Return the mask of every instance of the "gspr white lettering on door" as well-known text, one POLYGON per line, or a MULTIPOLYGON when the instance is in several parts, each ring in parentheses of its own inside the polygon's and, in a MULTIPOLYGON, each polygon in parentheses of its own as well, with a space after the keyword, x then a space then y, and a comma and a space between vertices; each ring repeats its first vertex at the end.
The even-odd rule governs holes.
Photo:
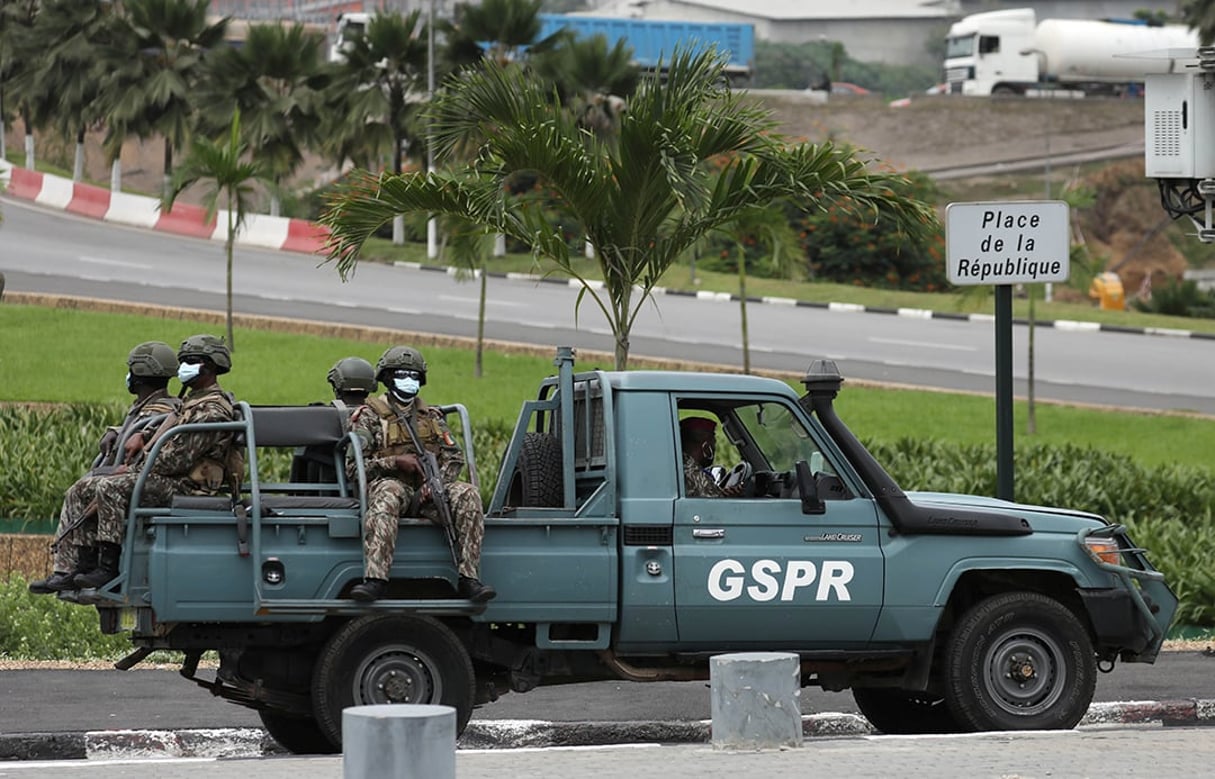
POLYGON ((733 601, 744 595, 755 602, 769 602, 778 597, 781 602, 793 601, 801 589, 810 588, 817 580, 814 601, 838 600, 842 602, 851 601, 848 585, 855 575, 853 563, 846 561, 822 561, 820 570, 814 561, 792 560, 783 566, 779 561, 767 559, 756 560, 748 569, 740 561, 725 558, 714 563, 708 574, 707 588, 711 597, 722 602, 733 601))

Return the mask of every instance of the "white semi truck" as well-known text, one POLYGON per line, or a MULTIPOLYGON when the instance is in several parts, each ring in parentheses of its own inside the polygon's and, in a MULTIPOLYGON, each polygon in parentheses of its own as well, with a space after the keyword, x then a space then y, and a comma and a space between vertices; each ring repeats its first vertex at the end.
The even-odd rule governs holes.
POLYGON ((1042 90, 1067 90, 1085 93, 1119 94, 1141 85, 1146 74, 1166 72, 1169 60, 1163 52, 1179 49, 1193 50, 1198 44, 1197 33, 1182 25, 1151 25, 1135 20, 1045 19, 1038 23, 1033 9, 1025 8, 981 13, 967 16, 952 25, 948 34, 944 67, 950 93, 975 96, 1036 94, 1042 90))

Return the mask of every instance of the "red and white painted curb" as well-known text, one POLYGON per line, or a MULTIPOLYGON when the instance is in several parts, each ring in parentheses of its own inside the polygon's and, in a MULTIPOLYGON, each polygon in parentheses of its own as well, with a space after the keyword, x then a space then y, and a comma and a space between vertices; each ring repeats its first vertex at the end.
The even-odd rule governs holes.
MULTIPOLYGON (((223 242, 227 236, 227 211, 219 210, 211 219, 207 219, 205 208, 177 202, 170 211, 162 211, 160 201, 155 198, 118 192, 22 168, 0 160, 0 181, 7 181, 6 193, 10 196, 90 218, 223 242)), ((305 220, 250 214, 235 238, 238 245, 318 254, 323 248, 329 232, 326 228, 305 220)))
MULTIPOLYGON (((253 757, 284 752, 261 728, 231 728, 227 729, 125 730, 59 733, 0 734, 0 760, 125 759, 152 757, 170 758, 253 757)), ((556 722, 529 720, 473 720, 457 743, 461 749, 506 749, 526 747, 593 746, 638 743, 706 743, 711 739, 710 721, 648 722, 556 722)), ((1116 726, 1215 726, 1215 700, 1184 699, 1180 700, 1094 703, 1079 725, 1080 729, 1116 726)), ((845 713, 823 713, 802 716, 804 737, 872 736, 876 732, 862 716, 845 713)))

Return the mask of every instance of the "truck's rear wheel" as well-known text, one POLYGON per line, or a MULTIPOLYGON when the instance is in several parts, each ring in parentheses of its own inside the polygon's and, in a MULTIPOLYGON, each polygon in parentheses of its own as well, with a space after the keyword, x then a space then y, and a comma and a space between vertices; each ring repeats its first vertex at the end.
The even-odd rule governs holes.
POLYGON ((977 603, 960 619, 948 645, 946 657, 946 697, 951 711, 964 728, 978 731, 997 730, 1064 729, 1074 727, 1086 713, 1096 688, 1096 662, 1089 633, 1074 613, 1053 598, 1033 592, 1012 592, 994 596, 977 603))
POLYGON ((564 501, 562 452, 560 442, 555 435, 536 432, 529 432, 525 434, 518 463, 512 478, 507 504, 518 507, 536 507, 549 508, 562 506, 564 501))
POLYGON ((313 717, 296 716, 263 709, 257 712, 266 730, 273 739, 285 749, 294 754, 333 754, 339 751, 322 731, 313 717))
POLYGON ((942 698, 923 692, 886 688, 853 688, 852 693, 858 708, 874 728, 885 734, 935 734, 956 732, 961 729, 942 698))
POLYGON ((346 624, 331 637, 319 655, 312 682, 312 699, 317 722, 321 731, 334 746, 340 748, 342 710, 350 706, 397 703, 452 705, 457 714, 457 734, 462 733, 471 715, 474 697, 474 672, 468 655, 458 638, 444 625, 429 617, 417 615, 384 615, 359 618, 346 624))

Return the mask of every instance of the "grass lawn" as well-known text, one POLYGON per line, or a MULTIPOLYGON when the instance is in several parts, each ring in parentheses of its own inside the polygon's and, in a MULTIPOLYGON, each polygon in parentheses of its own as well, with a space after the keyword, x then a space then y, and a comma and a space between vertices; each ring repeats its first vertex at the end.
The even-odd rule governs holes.
MULTIPOLYGON (((162 340, 175 347, 187 336, 201 332, 223 333, 220 325, 142 316, 3 304, 0 308, 0 402, 129 402, 124 386, 125 360, 130 347, 145 340, 162 340)), ((1074 443, 1127 454, 1144 465, 1176 463, 1209 467, 1215 419, 1109 411, 1039 404, 1037 411, 1038 435, 1025 436, 1025 403, 1016 403, 1016 442, 1074 443)), ((252 404, 302 404, 331 398, 326 374, 335 361, 354 354, 375 362, 392 339, 361 340, 237 328, 233 372, 223 378, 223 386, 252 404)), ((838 403, 841 415, 862 439, 890 441, 904 436, 966 443, 994 443, 994 400, 989 397, 937 392, 846 386, 838 403)), ((472 350, 428 347, 424 351, 430 368, 424 396, 433 403, 463 402, 478 425, 497 419, 512 425, 523 400, 533 398, 539 379, 554 372, 551 358, 491 352, 485 355, 484 377, 474 379, 472 350)))

